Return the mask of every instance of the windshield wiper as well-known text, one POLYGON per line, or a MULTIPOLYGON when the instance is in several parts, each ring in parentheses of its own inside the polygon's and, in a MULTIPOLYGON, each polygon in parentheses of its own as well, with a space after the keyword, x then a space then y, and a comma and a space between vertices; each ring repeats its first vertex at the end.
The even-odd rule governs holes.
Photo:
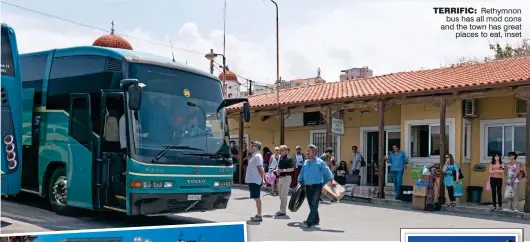
POLYGON ((168 146, 163 146, 164 148, 164 150, 160 151, 153 159, 152 161, 153 163, 159 159, 170 150, 172 149, 177 150, 191 150, 204 151, 201 149, 195 148, 188 146, 180 146, 166 145, 168 146))
POLYGON ((220 158, 224 157, 220 154, 206 153, 183 153, 182 155, 196 156, 200 156, 212 158, 220 158))

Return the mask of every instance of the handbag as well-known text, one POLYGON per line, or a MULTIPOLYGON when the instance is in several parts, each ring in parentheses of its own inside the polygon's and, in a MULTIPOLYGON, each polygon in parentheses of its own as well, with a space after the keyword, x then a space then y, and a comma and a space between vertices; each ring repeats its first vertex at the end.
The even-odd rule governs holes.
POLYGON ((507 199, 513 199, 514 195, 513 193, 513 189, 512 186, 508 185, 505 190, 504 198, 507 199))
POLYGON ((463 183, 461 182, 457 182, 459 183, 454 183, 454 196, 457 197, 461 197, 463 196, 463 192, 464 188, 463 187, 463 183))
POLYGON ((491 181, 490 183, 491 179, 490 180, 491 176, 491 174, 488 178, 488 180, 486 186, 486 190, 487 192, 491 192, 491 181))

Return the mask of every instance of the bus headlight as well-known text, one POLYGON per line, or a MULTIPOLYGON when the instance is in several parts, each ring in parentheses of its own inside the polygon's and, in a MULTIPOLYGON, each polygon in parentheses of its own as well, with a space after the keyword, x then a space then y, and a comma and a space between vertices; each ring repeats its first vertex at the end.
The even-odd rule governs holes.
POLYGON ((152 182, 148 181, 144 181, 143 183, 143 187, 146 188, 151 188, 152 186, 152 182))
POLYGON ((164 182, 164 188, 173 188, 173 182, 172 182, 166 181, 168 182, 164 182))

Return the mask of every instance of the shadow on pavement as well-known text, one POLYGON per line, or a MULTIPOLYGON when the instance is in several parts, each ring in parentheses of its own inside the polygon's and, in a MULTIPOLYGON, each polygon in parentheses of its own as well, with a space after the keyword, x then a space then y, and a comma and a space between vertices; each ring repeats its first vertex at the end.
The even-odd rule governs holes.
MULTIPOLYGON (((160 225, 194 224, 201 223, 214 223, 212 221, 194 218, 185 216, 185 214, 160 216, 128 216, 122 213, 111 211, 102 211, 76 210, 75 216, 67 216, 59 215, 49 210, 48 204, 46 200, 36 195, 23 193, 17 196, 16 199, 2 199, 2 216, 26 223, 32 224, 50 230, 98 229, 103 228, 155 226, 160 225)), ((2 227, 4 226, 4 222, 2 222, 2 227)))
POLYGON ((250 226, 255 225, 259 225, 263 222, 259 222, 248 220, 246 222, 247 225, 252 225, 250 226))
POLYGON ((338 233, 345 233, 345 231, 341 230, 327 229, 323 229, 317 226, 313 226, 309 228, 306 226, 301 222, 291 222, 287 224, 287 226, 292 227, 298 227, 304 231, 310 232, 317 231, 323 232, 338 233))
POLYGON ((3 228, 8 226, 12 224, 11 223, 3 221, 0 221, 0 225, 1 223, 0 227, 3 228))

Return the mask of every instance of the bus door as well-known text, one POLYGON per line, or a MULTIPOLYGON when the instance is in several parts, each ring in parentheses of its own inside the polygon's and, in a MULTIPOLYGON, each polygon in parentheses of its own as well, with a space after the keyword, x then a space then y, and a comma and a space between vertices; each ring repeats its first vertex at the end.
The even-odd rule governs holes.
POLYGON ((67 176, 67 195, 68 203, 74 206, 83 208, 92 209, 93 205, 94 178, 95 172, 93 172, 93 153, 94 149, 93 144, 93 139, 90 96, 86 93, 79 94, 70 94, 70 106, 69 111, 70 115, 69 124, 69 136, 73 140, 69 146, 68 155, 69 158, 67 162, 66 172, 67 176))
POLYGON ((123 93, 119 90, 102 90, 101 97, 100 117, 102 117, 100 132, 102 136, 99 149, 98 170, 98 175, 101 189, 99 193, 101 205, 106 205, 114 208, 125 209, 125 196, 126 146, 120 144, 127 144, 122 136, 126 133, 120 134, 120 129, 126 127, 121 127, 126 122, 120 121, 124 114, 124 104, 123 93), (120 137, 124 140, 120 143, 120 137))

